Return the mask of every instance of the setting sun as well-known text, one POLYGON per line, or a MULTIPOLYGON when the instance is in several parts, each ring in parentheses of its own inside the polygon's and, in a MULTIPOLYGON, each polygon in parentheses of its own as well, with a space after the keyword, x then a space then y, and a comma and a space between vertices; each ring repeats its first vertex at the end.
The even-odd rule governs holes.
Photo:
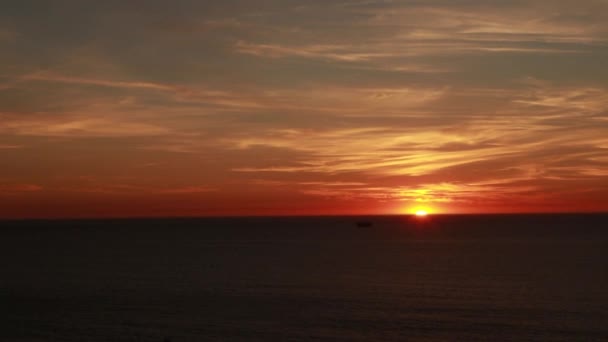
POLYGON ((424 217, 428 215, 428 212, 425 210, 417 210, 415 213, 416 216, 420 217, 424 217))
POLYGON ((407 214, 413 215, 417 217, 425 217, 437 211, 433 209, 425 206, 415 206, 417 207, 412 207, 406 210, 407 214))

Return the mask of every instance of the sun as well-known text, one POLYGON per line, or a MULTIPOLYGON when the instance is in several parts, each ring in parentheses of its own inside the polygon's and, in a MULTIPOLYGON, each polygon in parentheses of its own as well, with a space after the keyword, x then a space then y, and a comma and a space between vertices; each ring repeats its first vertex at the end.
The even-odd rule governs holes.
POLYGON ((414 216, 419 218, 423 218, 428 216, 435 212, 435 210, 434 209, 427 206, 416 206, 414 207, 410 207, 406 212, 414 216))
POLYGON ((425 210, 423 209, 419 209, 415 211, 415 215, 418 217, 426 217, 428 214, 429 213, 425 210))

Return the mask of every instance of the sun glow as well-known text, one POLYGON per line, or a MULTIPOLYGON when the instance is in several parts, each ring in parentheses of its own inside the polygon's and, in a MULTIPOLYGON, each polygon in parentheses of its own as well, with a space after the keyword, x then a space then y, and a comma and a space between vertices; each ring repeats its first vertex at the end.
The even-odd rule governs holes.
POLYGON ((418 210, 416 210, 415 215, 418 217, 424 217, 428 215, 428 212, 426 210, 420 209, 418 210))
POLYGON ((415 216, 421 218, 426 217, 430 215, 435 212, 433 209, 426 206, 415 206, 417 207, 412 207, 407 210, 407 214, 408 213, 415 216))

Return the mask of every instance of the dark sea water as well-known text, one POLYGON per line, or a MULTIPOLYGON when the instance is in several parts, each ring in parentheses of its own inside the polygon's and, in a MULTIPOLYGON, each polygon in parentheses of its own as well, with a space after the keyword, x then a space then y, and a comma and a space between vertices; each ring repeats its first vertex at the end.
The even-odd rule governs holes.
POLYGON ((436 216, 421 220, 409 217, 244 218, 51 221, 0 221, 0 341, 309 341, 608 341, 608 215, 489 215, 481 216, 436 216), (359 228, 355 223, 362 219, 373 221, 373 227, 359 228))

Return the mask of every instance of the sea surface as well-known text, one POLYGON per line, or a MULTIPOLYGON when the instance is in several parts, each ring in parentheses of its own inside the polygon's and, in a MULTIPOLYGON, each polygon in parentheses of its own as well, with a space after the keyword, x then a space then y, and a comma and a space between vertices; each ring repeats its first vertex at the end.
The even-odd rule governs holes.
POLYGON ((608 215, 491 215, 433 216, 422 219, 406 216, 89 220, 0 221, 0 341, 347 341, 608 341, 608 215), (371 221, 372 227, 357 227, 356 221, 371 221))

